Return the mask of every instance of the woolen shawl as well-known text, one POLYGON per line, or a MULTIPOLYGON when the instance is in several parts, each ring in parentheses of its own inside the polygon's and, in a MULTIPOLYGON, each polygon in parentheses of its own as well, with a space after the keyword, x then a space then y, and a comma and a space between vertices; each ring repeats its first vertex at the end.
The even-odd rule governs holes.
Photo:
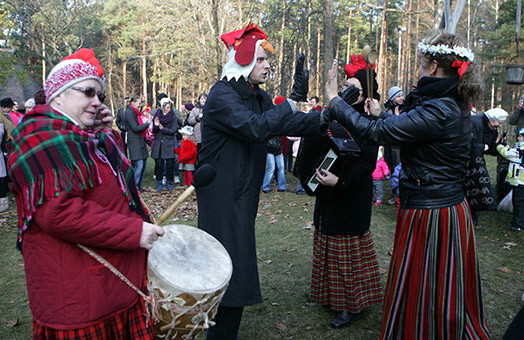
POLYGON ((123 153, 112 131, 108 130, 85 131, 62 114, 54 110, 48 105, 37 105, 33 110, 25 115, 22 121, 13 132, 13 140, 9 145, 8 170, 12 180, 11 191, 16 198, 19 218, 17 248, 22 252, 22 235, 31 225, 33 213, 46 201, 63 193, 87 190, 99 184, 106 183, 108 179, 100 169, 101 162, 109 165, 120 184, 122 194, 127 198, 131 209, 139 213, 144 220, 149 221, 149 214, 141 199, 136 187, 133 171, 128 160, 123 153))

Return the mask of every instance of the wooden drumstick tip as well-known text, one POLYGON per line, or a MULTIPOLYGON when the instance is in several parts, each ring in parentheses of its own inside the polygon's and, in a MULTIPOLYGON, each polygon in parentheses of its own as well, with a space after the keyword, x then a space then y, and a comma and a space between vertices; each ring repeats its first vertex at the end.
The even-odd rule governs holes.
POLYGON ((195 188, 192 184, 191 186, 187 188, 167 210, 159 217, 155 223, 157 225, 161 225, 176 209, 180 204, 184 201, 195 191, 195 188))

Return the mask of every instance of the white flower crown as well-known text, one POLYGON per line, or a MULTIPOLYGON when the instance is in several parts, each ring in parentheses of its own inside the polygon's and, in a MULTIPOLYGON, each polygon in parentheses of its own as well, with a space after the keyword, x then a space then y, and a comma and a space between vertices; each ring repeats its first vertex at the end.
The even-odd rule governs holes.
POLYGON ((422 40, 422 41, 418 43, 418 49, 423 53, 429 53, 433 55, 438 54, 454 54, 458 56, 467 58, 471 63, 474 59, 474 54, 470 49, 465 47, 455 46, 452 49, 450 46, 441 44, 436 45, 432 45, 426 44, 426 40, 422 40))

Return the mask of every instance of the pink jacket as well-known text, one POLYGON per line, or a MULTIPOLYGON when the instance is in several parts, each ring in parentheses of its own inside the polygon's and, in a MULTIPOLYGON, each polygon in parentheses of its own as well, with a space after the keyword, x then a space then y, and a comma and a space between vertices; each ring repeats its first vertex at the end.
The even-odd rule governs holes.
POLYGON ((374 180, 384 180, 386 176, 390 175, 390 171, 388 168, 387 164, 384 159, 383 157, 377 161, 375 170, 372 174, 373 181, 374 180))

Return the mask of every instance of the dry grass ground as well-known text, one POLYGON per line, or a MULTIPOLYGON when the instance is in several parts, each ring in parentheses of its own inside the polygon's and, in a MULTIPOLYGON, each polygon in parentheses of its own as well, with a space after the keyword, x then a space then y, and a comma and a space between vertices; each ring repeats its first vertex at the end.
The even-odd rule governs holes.
MULTIPOLYGON (((278 193, 274 190, 268 194, 262 194, 256 223, 258 262, 264 303, 246 308, 239 335, 244 340, 269 340, 378 339, 381 316, 381 305, 366 310, 364 318, 347 329, 333 330, 328 325, 335 313, 310 301, 309 295, 312 255, 312 217, 314 198, 287 193, 278 193)), ((480 216, 480 228, 475 230, 482 282, 487 323, 493 339, 500 339, 512 318, 523 304, 521 296, 524 291, 524 252, 522 246, 524 242, 524 233, 510 232, 506 224, 512 216, 501 212, 482 212, 480 216)), ((16 222, 16 210, 12 208, 8 212, 0 213, 0 339, 31 339, 31 316, 27 300, 22 257, 15 250, 16 231, 13 227, 16 222)), ((392 206, 373 207, 372 229, 384 286, 389 264, 395 229, 396 207, 392 206)), ((183 188, 179 187, 178 192, 158 194, 152 191, 145 193, 144 198, 156 217, 171 203, 183 188)), ((196 206, 194 200, 184 205, 169 222, 196 225, 196 206)), ((147 184, 153 190, 152 169, 148 169, 147 184)), ((297 181, 289 176, 289 188, 294 189, 297 181)))

